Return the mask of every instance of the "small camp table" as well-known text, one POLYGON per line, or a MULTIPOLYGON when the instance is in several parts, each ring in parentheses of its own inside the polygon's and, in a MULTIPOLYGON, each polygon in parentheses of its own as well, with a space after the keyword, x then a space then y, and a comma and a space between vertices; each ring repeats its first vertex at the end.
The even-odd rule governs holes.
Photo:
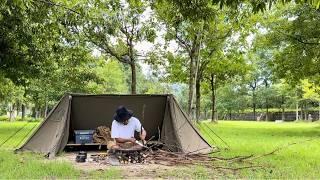
POLYGON ((66 146, 71 147, 87 146, 99 146, 98 150, 99 149, 100 150, 102 146, 103 146, 107 147, 108 146, 103 144, 97 143, 90 143, 78 144, 73 141, 69 141, 66 146))

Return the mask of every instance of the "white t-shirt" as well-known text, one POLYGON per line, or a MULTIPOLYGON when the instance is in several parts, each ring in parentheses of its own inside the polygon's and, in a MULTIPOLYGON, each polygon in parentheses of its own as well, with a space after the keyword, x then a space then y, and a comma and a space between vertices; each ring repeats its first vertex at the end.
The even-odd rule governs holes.
POLYGON ((141 130, 141 125, 140 121, 136 118, 135 117, 132 117, 128 120, 128 124, 126 125, 123 124, 118 122, 115 120, 113 120, 111 130, 111 138, 121 138, 128 139, 134 137, 134 133, 135 131, 140 132, 141 130))

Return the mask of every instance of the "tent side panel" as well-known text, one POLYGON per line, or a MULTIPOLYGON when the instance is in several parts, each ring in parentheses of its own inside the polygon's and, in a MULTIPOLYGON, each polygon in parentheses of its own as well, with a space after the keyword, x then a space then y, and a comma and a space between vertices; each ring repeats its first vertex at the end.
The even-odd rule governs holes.
POLYGON ((68 108, 66 118, 64 118, 65 123, 64 121, 65 126, 63 127, 61 127, 61 136, 59 144, 59 148, 57 145, 57 148, 53 149, 55 150, 54 155, 58 154, 56 153, 61 153, 64 149, 68 142, 69 136, 70 125, 71 117, 71 110, 72 102, 72 98, 71 96, 69 97, 68 108))
POLYGON ((175 130, 174 123, 173 125, 170 109, 170 97, 168 97, 166 105, 164 117, 162 126, 161 131, 161 142, 163 142, 170 150, 175 152, 178 151, 182 151, 181 148, 181 146, 175 130))
POLYGON ((184 113, 176 101, 172 96, 171 98, 170 105, 170 109, 173 123, 181 146, 183 152, 190 152, 205 153, 210 152, 212 148, 211 147, 204 139, 192 124, 188 118, 184 113))
POLYGON ((54 108, 50 114, 44 121, 37 130, 26 142, 20 149, 21 150, 26 150, 35 152, 39 152, 47 154, 54 153, 55 155, 56 148, 59 147, 59 143, 62 137, 60 136, 62 135, 61 131, 64 130, 68 116, 69 109, 70 109, 69 105, 71 100, 70 95, 65 95, 61 100, 58 105, 54 108))

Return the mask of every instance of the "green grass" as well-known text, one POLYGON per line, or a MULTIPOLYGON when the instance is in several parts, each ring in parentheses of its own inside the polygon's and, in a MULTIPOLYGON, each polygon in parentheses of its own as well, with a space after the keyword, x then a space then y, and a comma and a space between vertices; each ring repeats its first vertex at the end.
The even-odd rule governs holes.
POLYGON ((0 147, 0 179, 22 179, 20 178, 29 179, 77 179, 81 178, 98 179, 109 179, 120 178, 120 171, 116 169, 111 169, 99 171, 93 171, 85 172, 74 168, 70 162, 67 162, 55 160, 47 160, 42 156, 38 154, 32 153, 22 153, 14 154, 13 150, 23 144, 26 139, 24 139, 29 132, 29 136, 32 134, 31 130, 34 131, 39 122, 0 122, 0 145, 7 139, 22 127, 25 127, 20 131, 8 141, 0 147))
POLYGON ((0 145, 3 144, 0 148, 3 149, 13 149, 17 148, 21 145, 22 145, 25 140, 27 139, 26 136, 30 136, 32 133, 37 127, 38 124, 39 126, 39 122, 0 122, 0 145), (10 136, 13 136, 13 138, 11 138, 5 143, 4 143, 10 136))
MULTIPOLYGON (((264 170, 247 170, 241 171, 240 176, 244 178, 267 178, 306 179, 317 179, 320 177, 319 173, 320 169, 320 123, 284 123, 262 122, 226 121, 219 121, 219 124, 206 123, 209 127, 221 137, 230 145, 231 149, 227 151, 223 151, 215 155, 230 157, 240 155, 251 155, 249 154, 259 155, 270 152, 279 147, 288 145, 289 143, 298 142, 302 142, 288 147, 287 147, 273 155, 263 157, 254 161, 256 165, 262 165, 266 167, 264 170), (310 139, 315 139, 311 141, 306 141, 310 139)), ((211 144, 225 147, 212 132, 209 136, 209 130, 203 123, 200 126, 205 137, 211 144), (209 137, 210 135, 217 142, 212 142, 209 137)))
POLYGON ((26 153, 14 154, 10 151, 6 151, 0 150, 0 170, 1 168, 0 175, 1 179, 22 179, 20 178, 29 179, 44 179, 67 178, 75 178, 80 177, 81 173, 80 170, 76 170, 70 163, 52 161, 46 162, 42 156, 35 154, 26 153))
MULTIPOLYGON (((226 141, 231 146, 230 150, 223 150, 219 153, 213 155, 218 156, 231 157, 239 155, 259 155, 270 152, 278 147, 283 146, 295 142, 303 142, 285 148, 277 153, 254 160, 254 164, 266 167, 260 170, 243 170, 238 174, 226 174, 225 178, 246 178, 259 179, 263 178, 282 179, 319 179, 320 165, 320 123, 285 123, 263 122, 233 121, 220 121, 216 124, 205 122, 209 127, 226 141), (315 139, 312 141, 306 141, 310 139, 315 139)), ((84 171, 74 168, 70 162, 51 160, 47 160, 40 155, 32 153, 22 153, 14 154, 13 149, 22 144, 22 140, 31 129, 40 123, 37 122, 0 122, 0 144, 23 126, 26 126, 10 140, 5 143, 0 149, 0 177, 4 179, 20 178, 37 179, 76 179, 80 178, 101 179, 106 179, 121 178, 121 170, 115 167, 107 170, 91 171, 84 171)), ((175 168, 159 174, 154 177, 169 178, 187 178, 196 179, 219 178, 219 176, 214 174, 214 170, 209 171, 199 166, 190 168, 175 168)), ((213 133, 209 131, 204 124, 200 124, 201 131, 207 140, 212 144, 221 147, 226 147, 213 133), (209 136, 213 137, 215 142, 211 141, 209 136)), ((240 166, 245 165, 237 163, 233 166, 240 166)))

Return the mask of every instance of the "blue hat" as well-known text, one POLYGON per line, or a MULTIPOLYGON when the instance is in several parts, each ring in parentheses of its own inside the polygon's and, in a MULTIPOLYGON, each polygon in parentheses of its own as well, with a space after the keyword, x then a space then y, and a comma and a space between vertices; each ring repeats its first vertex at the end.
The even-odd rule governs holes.
POLYGON ((119 122, 123 122, 127 120, 132 117, 133 113, 132 111, 127 109, 123 106, 119 106, 116 111, 116 113, 113 118, 115 120, 119 122))

